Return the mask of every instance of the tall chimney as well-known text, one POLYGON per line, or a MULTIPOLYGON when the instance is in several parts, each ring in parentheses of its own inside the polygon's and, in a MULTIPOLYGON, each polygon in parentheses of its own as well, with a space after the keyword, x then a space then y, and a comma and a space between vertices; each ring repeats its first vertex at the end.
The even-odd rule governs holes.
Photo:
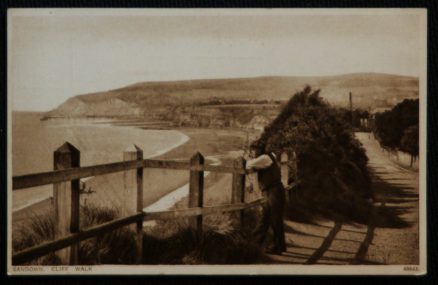
POLYGON ((351 119, 351 123, 352 127, 354 125, 353 110, 352 94, 352 92, 349 92, 349 101, 350 109, 351 119))

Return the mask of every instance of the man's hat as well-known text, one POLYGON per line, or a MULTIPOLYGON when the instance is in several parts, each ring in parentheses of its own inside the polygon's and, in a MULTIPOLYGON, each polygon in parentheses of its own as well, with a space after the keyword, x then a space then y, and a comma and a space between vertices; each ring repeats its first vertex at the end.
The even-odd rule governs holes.
POLYGON ((265 150, 265 143, 259 139, 260 140, 253 141, 250 145, 250 149, 253 149, 258 150, 262 152, 266 151, 265 150))

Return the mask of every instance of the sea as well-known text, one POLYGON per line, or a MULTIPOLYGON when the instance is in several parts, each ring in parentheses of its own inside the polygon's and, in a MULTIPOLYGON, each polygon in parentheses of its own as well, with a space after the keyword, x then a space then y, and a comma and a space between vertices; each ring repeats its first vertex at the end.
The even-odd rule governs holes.
MULTIPOLYGON (((53 161, 54 151, 68 141, 80 151, 80 166, 86 166, 123 161, 123 151, 135 145, 142 149, 144 158, 153 158, 187 142, 189 138, 181 132, 173 130, 161 130, 143 129, 127 124, 116 126, 108 119, 62 119, 40 120, 44 113, 26 112, 13 112, 12 115, 10 135, 12 140, 12 151, 9 157, 12 163, 12 176, 16 176, 53 170, 53 161)), ((52 196, 53 189, 50 185, 14 191, 12 197, 12 210, 16 211, 22 209, 46 199, 52 196)))

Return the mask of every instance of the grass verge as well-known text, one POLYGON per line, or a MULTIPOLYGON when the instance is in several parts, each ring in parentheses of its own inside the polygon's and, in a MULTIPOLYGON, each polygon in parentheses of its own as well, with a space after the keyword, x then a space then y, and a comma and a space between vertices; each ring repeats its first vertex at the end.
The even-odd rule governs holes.
MULTIPOLYGON (((158 221, 154 227, 146 228, 143 239, 143 264, 250 264, 263 262, 265 257, 262 248, 251 240, 251 230, 256 222, 257 210, 248 210, 245 216, 245 227, 240 227, 237 222, 236 215, 207 216, 204 220, 204 229, 202 239, 198 240, 195 229, 190 226, 190 219, 164 221, 158 221)), ((135 232, 128 226, 81 242, 79 252, 79 264, 87 265, 110 264, 135 264, 136 251, 135 232)), ((13 235, 13 252, 17 252, 29 247, 54 239, 54 217, 48 213, 40 216, 34 216, 22 225, 13 235)), ((81 228, 85 229, 91 226, 103 223, 119 217, 119 213, 112 208, 102 207, 96 207, 89 205, 81 208, 81 228)), ((60 265, 60 260, 55 252, 26 263, 30 265, 60 265)))

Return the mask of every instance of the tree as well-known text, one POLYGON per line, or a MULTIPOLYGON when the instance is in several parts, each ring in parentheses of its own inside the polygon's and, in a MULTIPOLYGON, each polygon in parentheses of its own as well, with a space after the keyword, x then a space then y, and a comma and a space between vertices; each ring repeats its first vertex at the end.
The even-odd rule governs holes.
POLYGON ((405 129, 400 143, 400 149, 410 154, 411 156, 410 166, 412 167, 414 157, 418 156, 419 150, 419 127, 418 125, 414 125, 405 129))
POLYGON ((405 131, 408 127, 420 124, 419 123, 419 100, 406 99, 399 103, 392 109, 381 113, 377 113, 375 119, 375 127, 374 131, 381 145, 384 147, 392 149, 400 149, 401 145, 401 141, 405 131))

